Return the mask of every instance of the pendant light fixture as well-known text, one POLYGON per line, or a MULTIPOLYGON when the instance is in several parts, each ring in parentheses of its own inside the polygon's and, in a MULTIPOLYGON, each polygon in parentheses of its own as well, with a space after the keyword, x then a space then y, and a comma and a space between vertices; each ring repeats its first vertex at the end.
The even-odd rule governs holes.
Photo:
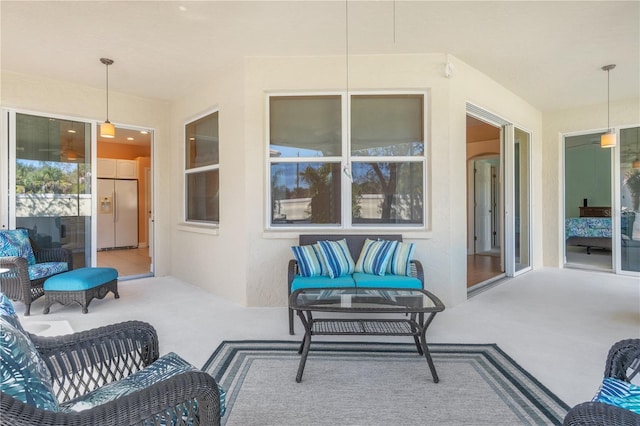
POLYGON ((100 58, 101 63, 103 63, 106 67, 106 121, 100 125, 100 136, 106 138, 115 138, 115 129, 114 125, 110 122, 108 117, 109 109, 109 94, 108 85, 109 81, 108 74, 108 67, 114 63, 113 59, 105 58, 100 58))
POLYGON ((617 142, 616 137, 615 131, 610 127, 610 80, 609 76, 610 74, 610 70, 614 69, 617 66, 614 64, 610 64, 602 67, 602 70, 607 72, 607 128, 608 126, 607 132, 601 136, 601 148, 610 148, 615 147, 617 142))

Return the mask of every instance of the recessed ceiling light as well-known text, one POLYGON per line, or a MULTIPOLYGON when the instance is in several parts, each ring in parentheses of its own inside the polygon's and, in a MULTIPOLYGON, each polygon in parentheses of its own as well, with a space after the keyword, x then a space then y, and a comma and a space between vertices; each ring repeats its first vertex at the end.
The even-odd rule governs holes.
POLYGON ((72 129, 67 130, 68 133, 72 133, 75 134, 76 132, 76 130, 72 129))
POLYGON ((135 139, 132 137, 126 137, 128 138, 126 139, 131 141, 135 139))
POLYGON ((149 132, 145 130, 141 130, 140 133, 143 134, 148 134, 149 132))

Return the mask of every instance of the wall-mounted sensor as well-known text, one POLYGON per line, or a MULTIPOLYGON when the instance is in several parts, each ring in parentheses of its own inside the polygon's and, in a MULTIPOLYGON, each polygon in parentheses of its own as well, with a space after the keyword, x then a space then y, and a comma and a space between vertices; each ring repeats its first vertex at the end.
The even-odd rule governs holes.
POLYGON ((444 70, 444 74, 446 78, 451 78, 453 74, 454 71, 453 66, 451 62, 447 62, 445 65, 444 70))

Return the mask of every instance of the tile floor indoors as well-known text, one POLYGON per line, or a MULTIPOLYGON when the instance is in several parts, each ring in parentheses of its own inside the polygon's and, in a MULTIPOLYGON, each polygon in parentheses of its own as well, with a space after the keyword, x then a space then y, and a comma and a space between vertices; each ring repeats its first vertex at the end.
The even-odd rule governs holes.
MULTIPOLYGON (((467 302, 447 309, 436 317, 427 334, 428 342, 458 343, 496 343, 518 363, 570 406, 591 398, 600 383, 608 349, 616 340, 640 336, 640 278, 614 275, 610 273, 570 269, 544 268, 507 280, 470 298, 467 302)), ((265 339, 297 340, 301 337, 300 324, 296 323, 296 336, 288 336, 286 308, 246 308, 219 298, 199 288, 172 277, 156 277, 119 282, 120 299, 115 300, 110 293, 105 299, 92 301, 88 314, 83 315, 79 306, 53 305, 49 315, 42 315, 43 298, 33 303, 31 317, 22 317, 23 306, 16 301, 16 308, 26 329, 43 330, 45 322, 70 326, 75 332, 130 319, 146 321, 156 326, 159 336, 161 353, 176 352, 200 368, 222 340, 265 339)), ((324 340, 351 340, 355 338, 330 336, 324 340)), ((385 339, 406 340, 402 338, 381 337, 385 339)))

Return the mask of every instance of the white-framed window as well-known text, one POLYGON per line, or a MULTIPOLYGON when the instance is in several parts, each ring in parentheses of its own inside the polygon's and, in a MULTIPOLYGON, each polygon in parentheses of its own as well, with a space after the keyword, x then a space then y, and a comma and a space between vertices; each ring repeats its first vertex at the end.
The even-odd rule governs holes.
POLYGON ((268 96, 268 198, 267 227, 273 229, 300 227, 326 227, 347 228, 370 227, 424 229, 426 221, 426 203, 425 108, 426 92, 390 93, 274 94, 268 96))
POLYGON ((219 224, 219 112, 215 111, 185 124, 185 221, 206 224, 219 224))

